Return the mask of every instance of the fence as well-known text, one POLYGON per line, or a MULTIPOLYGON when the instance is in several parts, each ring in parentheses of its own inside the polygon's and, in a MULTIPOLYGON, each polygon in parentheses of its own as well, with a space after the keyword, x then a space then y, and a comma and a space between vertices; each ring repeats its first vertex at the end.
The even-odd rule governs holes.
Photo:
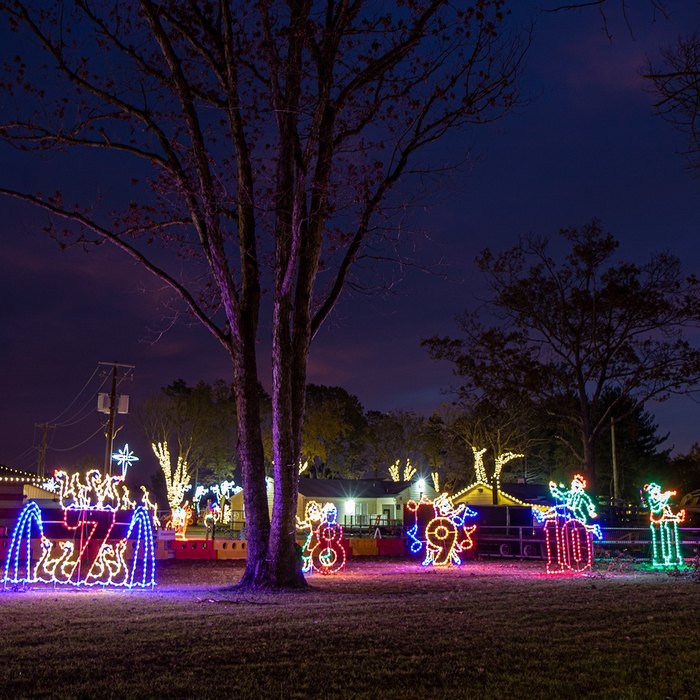
MULTIPOLYGON (((476 550, 478 554, 488 556, 531 558, 546 558, 545 532, 542 526, 527 527, 517 526, 479 526, 476 535, 476 550)), ((649 558, 651 541, 649 527, 605 527, 602 532, 603 536, 601 540, 594 540, 594 544, 604 550, 612 550, 618 553, 623 551, 632 556, 643 558, 649 558)), ((679 528, 679 536, 684 555, 687 558, 696 554, 700 546, 700 528, 679 528)))

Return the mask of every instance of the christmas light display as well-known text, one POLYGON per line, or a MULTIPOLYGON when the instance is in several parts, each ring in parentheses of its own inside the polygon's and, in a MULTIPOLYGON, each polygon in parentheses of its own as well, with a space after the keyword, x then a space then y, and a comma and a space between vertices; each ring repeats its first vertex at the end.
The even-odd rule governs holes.
POLYGON ((152 443, 151 447, 158 460, 164 475, 166 483, 168 502, 171 512, 182 504, 184 498, 184 494, 191 489, 190 478, 187 461, 179 454, 175 468, 173 467, 167 441, 162 442, 152 443))
POLYGON ((193 521, 193 511, 188 502, 186 501, 172 510, 171 514, 165 523, 166 529, 171 529, 175 531, 175 538, 179 540, 185 540, 187 528, 193 521))
POLYGON ((396 460, 396 462, 389 466, 389 471, 390 477, 394 482, 405 481, 410 481, 416 473, 416 468, 410 463, 410 459, 407 459, 403 471, 403 479, 401 475, 401 471, 400 460, 396 460))
POLYGON ((439 473, 438 471, 433 471, 435 472, 431 472, 431 476, 433 483, 434 488, 436 492, 440 492, 440 488, 439 473))
POLYGON ((197 514, 200 515, 202 511, 201 503, 202 499, 206 494, 210 493, 214 496, 210 501, 206 512, 202 518, 209 528, 211 525, 211 516, 215 517, 214 522, 228 524, 232 522, 232 511, 229 499, 234 495, 242 491, 242 488, 236 485, 234 480, 225 480, 207 487, 200 485, 197 486, 192 500, 197 514))
POLYGON ((118 465, 122 468, 122 474, 125 475, 127 470, 132 464, 134 462, 139 461, 139 458, 135 456, 133 452, 129 450, 128 442, 121 451, 120 450, 112 454, 112 459, 116 461, 118 465))
POLYGON ((585 490, 587 483, 582 475, 576 474, 569 489, 550 480, 549 484, 551 495, 561 502, 543 512, 533 508, 533 513, 540 522, 544 522, 545 538, 547 554, 547 569, 547 574, 580 573, 591 569, 593 561, 593 536, 600 539, 602 535, 598 524, 589 524, 587 519, 598 517, 592 500, 585 490))
POLYGON ((655 483, 650 483, 643 486, 642 499, 646 503, 650 511, 650 527, 652 542, 652 566, 656 568, 673 568, 685 566, 680 546, 680 540, 678 530, 678 523, 685 521, 685 510, 681 510, 674 514, 669 503, 670 498, 676 495, 676 491, 662 491, 660 486, 655 483))
POLYGON ((455 509, 452 499, 445 492, 433 500, 424 497, 418 502, 411 500, 406 504, 407 509, 414 513, 415 523, 405 532, 411 541, 410 547, 411 553, 418 553, 425 547, 425 557, 422 563, 425 566, 431 565, 438 566, 461 565, 460 553, 470 549, 475 545, 472 536, 476 529, 476 525, 467 526, 466 518, 476 517, 476 513, 464 504, 455 509), (423 506, 432 508, 432 518, 428 520, 419 516, 419 512, 423 506))
POLYGON ((343 528, 337 521, 337 507, 332 503, 326 503, 323 507, 315 501, 310 501, 306 504, 304 521, 297 518, 297 527, 306 532, 306 538, 302 548, 302 570, 306 573, 313 571, 326 575, 337 573, 346 565, 346 553, 342 544, 343 528))
POLYGON ((475 478, 477 482, 487 483, 487 479, 483 456, 486 452, 486 448, 479 449, 472 445, 472 449, 474 457, 475 478))
POLYGON ((3 579, 4 584, 35 583, 70 584, 76 586, 95 586, 145 587, 155 585, 155 552, 153 538, 155 507, 144 488, 143 505, 136 506, 122 481, 124 476, 102 476, 98 470, 90 470, 82 480, 79 472, 70 476, 65 471, 56 471, 52 482, 58 492, 63 518, 59 522, 44 521, 41 510, 35 501, 27 503, 20 513, 10 541, 3 579), (32 539, 40 546, 32 547, 32 539))

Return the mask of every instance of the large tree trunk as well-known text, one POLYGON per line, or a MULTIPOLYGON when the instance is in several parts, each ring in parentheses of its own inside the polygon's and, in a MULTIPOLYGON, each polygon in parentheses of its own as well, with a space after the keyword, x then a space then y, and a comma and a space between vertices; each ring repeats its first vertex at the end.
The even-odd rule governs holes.
POLYGON ((232 351, 236 397, 238 436, 238 453, 244 488, 244 504, 246 516, 247 556, 246 569, 236 588, 240 589, 263 588, 267 586, 268 576, 267 566, 270 523, 268 511, 264 461, 264 454, 261 431, 259 393, 255 352, 255 343, 248 340, 238 352, 232 351))

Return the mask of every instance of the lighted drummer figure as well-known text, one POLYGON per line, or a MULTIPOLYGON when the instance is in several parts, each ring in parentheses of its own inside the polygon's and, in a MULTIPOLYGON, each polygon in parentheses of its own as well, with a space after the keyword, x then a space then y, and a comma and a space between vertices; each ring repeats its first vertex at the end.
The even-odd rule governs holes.
POLYGON ((646 495, 646 501, 650 510, 650 526, 652 541, 652 566, 656 568, 683 567, 684 563, 678 533, 678 523, 685 521, 685 510, 681 510, 674 514, 669 503, 670 498, 676 495, 676 491, 661 491, 661 487, 655 483, 649 483, 644 486, 643 491, 646 495))
POLYGON ((593 557, 593 548, 592 537, 601 538, 601 532, 598 524, 589 525, 589 519, 597 517, 596 508, 591 498, 585 491, 587 483, 582 475, 576 474, 569 489, 550 480, 549 484, 551 495, 561 502, 542 514, 535 509, 535 516, 544 523, 547 552, 547 574, 580 573, 592 567, 593 557))

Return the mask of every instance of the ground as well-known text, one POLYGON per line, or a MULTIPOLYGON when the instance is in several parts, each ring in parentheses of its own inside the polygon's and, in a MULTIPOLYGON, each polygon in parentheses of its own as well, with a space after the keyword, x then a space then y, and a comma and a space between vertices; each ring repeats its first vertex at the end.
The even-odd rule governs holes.
POLYGON ((598 564, 591 575, 561 578, 544 576, 542 562, 469 561, 459 568, 424 569, 413 561, 353 559, 345 572, 333 577, 311 576, 312 588, 306 593, 240 595, 228 589, 242 573, 241 562, 160 561, 157 587, 152 591, 56 590, 36 587, 24 592, 3 591, 0 595, 0 697, 167 698, 463 698, 697 698, 700 694, 700 628, 696 617, 700 606, 700 581, 692 570, 679 575, 645 570, 638 565, 598 564))

